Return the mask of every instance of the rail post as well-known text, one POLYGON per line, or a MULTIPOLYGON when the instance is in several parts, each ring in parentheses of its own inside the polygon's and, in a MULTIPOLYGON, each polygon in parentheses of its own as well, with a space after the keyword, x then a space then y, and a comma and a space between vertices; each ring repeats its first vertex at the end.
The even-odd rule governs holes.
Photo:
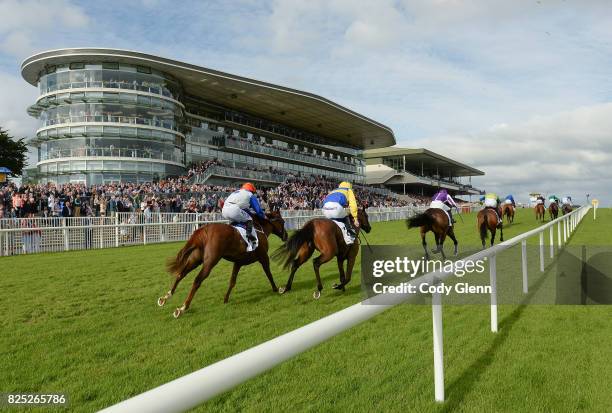
POLYGON ((68 251, 69 249, 69 244, 68 231, 66 227, 66 218, 65 218, 63 219, 62 220, 63 233, 64 241, 64 251, 68 251))
POLYGON ((143 241, 143 245, 147 245, 147 243, 146 224, 142 224, 143 241))
POLYGON ((565 244, 567 241, 567 219, 563 219, 563 243, 565 244))
POLYGON ((524 293, 528 293, 528 283, 527 262, 527 255, 526 240, 522 240, 521 242, 522 256, 522 267, 523 287, 523 291, 524 293))
POLYGON ((116 212, 114 216, 115 222, 115 247, 119 247, 119 220, 118 215, 116 212))
POLYGON ((495 254, 490 257, 489 261, 490 273, 490 279, 491 295, 490 299, 491 303, 491 331, 495 333, 498 331, 498 321, 497 302, 496 279, 496 256, 495 254))
POLYGON ((444 402, 445 397, 444 392, 444 377, 443 354, 443 330, 442 313, 441 292, 434 292, 432 295, 432 311, 433 333, 434 372, 435 401, 440 402, 444 402))
POLYGON ((561 248, 562 246, 561 228, 561 222, 558 222, 557 227, 557 231, 558 247, 561 248))
POLYGON ((554 258, 554 229, 552 225, 551 224, 549 237, 550 243, 550 257, 551 259, 554 258))
POLYGON ((545 266, 544 247, 544 233, 543 231, 539 233, 539 239, 540 259, 540 271, 544 273, 545 266))

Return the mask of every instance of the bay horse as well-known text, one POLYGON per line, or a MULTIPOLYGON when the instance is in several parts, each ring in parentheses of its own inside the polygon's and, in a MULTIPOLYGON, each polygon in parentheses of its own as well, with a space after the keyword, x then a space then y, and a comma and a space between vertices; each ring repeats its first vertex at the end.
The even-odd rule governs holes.
POLYGON ((505 217, 508 223, 513 223, 515 213, 515 209, 513 205, 504 203, 502 206, 502 217, 505 217))
POLYGON ((543 222, 545 219, 545 209, 543 204, 536 204, 535 208, 535 212, 536 220, 540 220, 543 222))
MULTIPOLYGON (((338 267, 340 283, 335 285, 331 288, 345 291, 345 287, 351 280, 353 268, 359 249, 359 228, 357 232, 354 243, 350 245, 346 244, 341 230, 333 220, 326 218, 316 218, 307 222, 302 228, 297 231, 280 247, 273 253, 272 258, 281 263, 284 269, 290 268, 290 273, 286 286, 279 288, 279 293, 283 294, 291 290, 294 276, 299 267, 307 261, 313 254, 316 249, 321 254, 312 260, 317 283, 317 290, 313 292, 313 299, 319 299, 323 288, 319 270, 323 264, 336 257, 338 267), (344 272, 344 261, 347 261, 347 268, 344 272)), ((364 208, 358 208, 358 220, 361 228, 368 234, 371 230, 367 213, 364 208)))
POLYGON ((572 206, 569 204, 564 204, 562 207, 562 211, 564 215, 570 213, 572 210, 572 206))
POLYGON ((550 218, 551 221, 557 218, 558 217, 559 209, 557 202, 551 202, 548 209, 549 214, 550 218))
POLYGON ((175 318, 179 317, 188 309, 195 294, 201 284, 209 275, 212 269, 222 258, 234 263, 228 290, 224 298, 224 303, 228 302, 230 294, 236 283, 238 273, 242 266, 259 261, 269 281, 274 292, 278 291, 272 276, 268 254, 268 238, 271 232, 283 240, 287 240, 287 233, 284 227, 285 222, 278 211, 272 211, 263 219, 255 215, 253 216, 254 226, 257 230, 258 244, 257 248, 250 252, 246 251, 246 244, 237 230, 229 224, 221 223, 211 223, 203 225, 193 233, 185 245, 178 253, 176 257, 168 261, 167 269, 175 278, 169 291, 157 301, 159 306, 164 306, 166 302, 174 293, 180 281, 190 272, 202 263, 202 268, 196 277, 189 293, 182 306, 177 308, 173 314, 175 318))
POLYGON ((423 212, 406 220, 406 224, 408 228, 420 227, 420 234, 425 254, 425 259, 428 261, 430 257, 426 241, 426 234, 431 230, 434 234, 436 245, 436 249, 431 251, 434 253, 441 253, 444 260, 446 257, 443 248, 443 244, 447 236, 450 237, 454 244, 454 255, 458 255, 458 242, 454 233, 453 227, 449 225, 449 217, 445 211, 439 208, 429 208, 423 212))
POLYGON ((485 240, 488 234, 488 230, 491 234, 491 238, 490 245, 493 247, 497 228, 501 229, 500 230, 500 242, 503 242, 503 221, 498 221, 496 210, 490 207, 486 207, 479 211, 477 215, 477 223, 483 250, 485 247, 485 240))

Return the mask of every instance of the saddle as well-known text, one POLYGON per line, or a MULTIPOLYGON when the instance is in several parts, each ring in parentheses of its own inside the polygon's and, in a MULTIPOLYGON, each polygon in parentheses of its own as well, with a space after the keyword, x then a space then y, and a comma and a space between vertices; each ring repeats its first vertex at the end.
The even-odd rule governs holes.
POLYGON ((246 225, 247 224, 243 223, 233 222, 229 224, 236 229, 246 244, 247 248, 246 247, 247 252, 253 251, 257 248, 259 240, 258 239, 255 228, 253 226, 252 234, 256 240, 252 242, 248 239, 246 225))
POLYGON ((495 214, 497 219, 498 225, 497 223, 498 228, 502 222, 502 220, 498 212, 497 208, 487 206, 487 207, 484 208, 487 209, 492 210, 495 214))

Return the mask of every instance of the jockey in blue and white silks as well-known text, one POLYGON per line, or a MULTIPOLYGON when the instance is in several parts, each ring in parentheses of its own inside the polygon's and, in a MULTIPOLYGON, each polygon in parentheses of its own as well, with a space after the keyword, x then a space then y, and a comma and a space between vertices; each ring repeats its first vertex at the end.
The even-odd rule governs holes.
POLYGON ((252 234, 253 228, 253 222, 250 213, 251 210, 261 218, 265 218, 265 215, 255 194, 256 192, 255 186, 251 183, 245 183, 240 190, 235 191, 228 196, 222 208, 222 216, 230 221, 231 224, 236 223, 246 223, 246 230, 248 239, 252 242, 256 240, 252 234))
POLYGON ((572 206, 572 201, 570 196, 567 196, 562 199, 562 205, 567 205, 572 206))
POLYGON ((516 207, 516 204, 514 198, 512 194, 510 194, 506 196, 504 203, 506 204, 510 204, 514 207, 516 207))
POLYGON ((450 218, 449 223, 451 227, 454 222, 452 215, 452 208, 458 209, 457 205, 453 199, 448 193, 446 189, 440 189, 432 198, 432 200, 430 204, 430 208, 437 208, 442 209, 448 213, 450 218))

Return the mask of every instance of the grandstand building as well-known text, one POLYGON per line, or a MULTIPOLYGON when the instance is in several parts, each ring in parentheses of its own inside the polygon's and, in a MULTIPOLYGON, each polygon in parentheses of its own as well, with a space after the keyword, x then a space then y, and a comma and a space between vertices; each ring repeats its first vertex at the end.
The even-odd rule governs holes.
POLYGON ((365 180, 364 150, 395 145, 395 138, 390 128, 317 95, 143 53, 115 49, 78 48, 47 51, 26 59, 21 66, 23 79, 39 88, 40 96, 27 112, 40 120, 40 127, 28 143, 38 149, 37 174, 41 182, 101 184, 124 182, 146 182, 165 177, 183 175, 191 163, 215 159, 219 161, 198 177, 200 182, 227 183, 244 178, 272 186, 283 181, 288 174, 314 174, 361 183, 365 180))
POLYGON ((366 183, 376 187, 387 188, 398 194, 414 194, 426 196, 432 195, 440 188, 445 188, 453 195, 479 195, 484 192, 473 187, 471 181, 472 176, 480 176, 485 175, 482 171, 423 148, 415 149, 392 147, 387 148, 371 149, 365 151, 364 156, 366 163, 366 183))

